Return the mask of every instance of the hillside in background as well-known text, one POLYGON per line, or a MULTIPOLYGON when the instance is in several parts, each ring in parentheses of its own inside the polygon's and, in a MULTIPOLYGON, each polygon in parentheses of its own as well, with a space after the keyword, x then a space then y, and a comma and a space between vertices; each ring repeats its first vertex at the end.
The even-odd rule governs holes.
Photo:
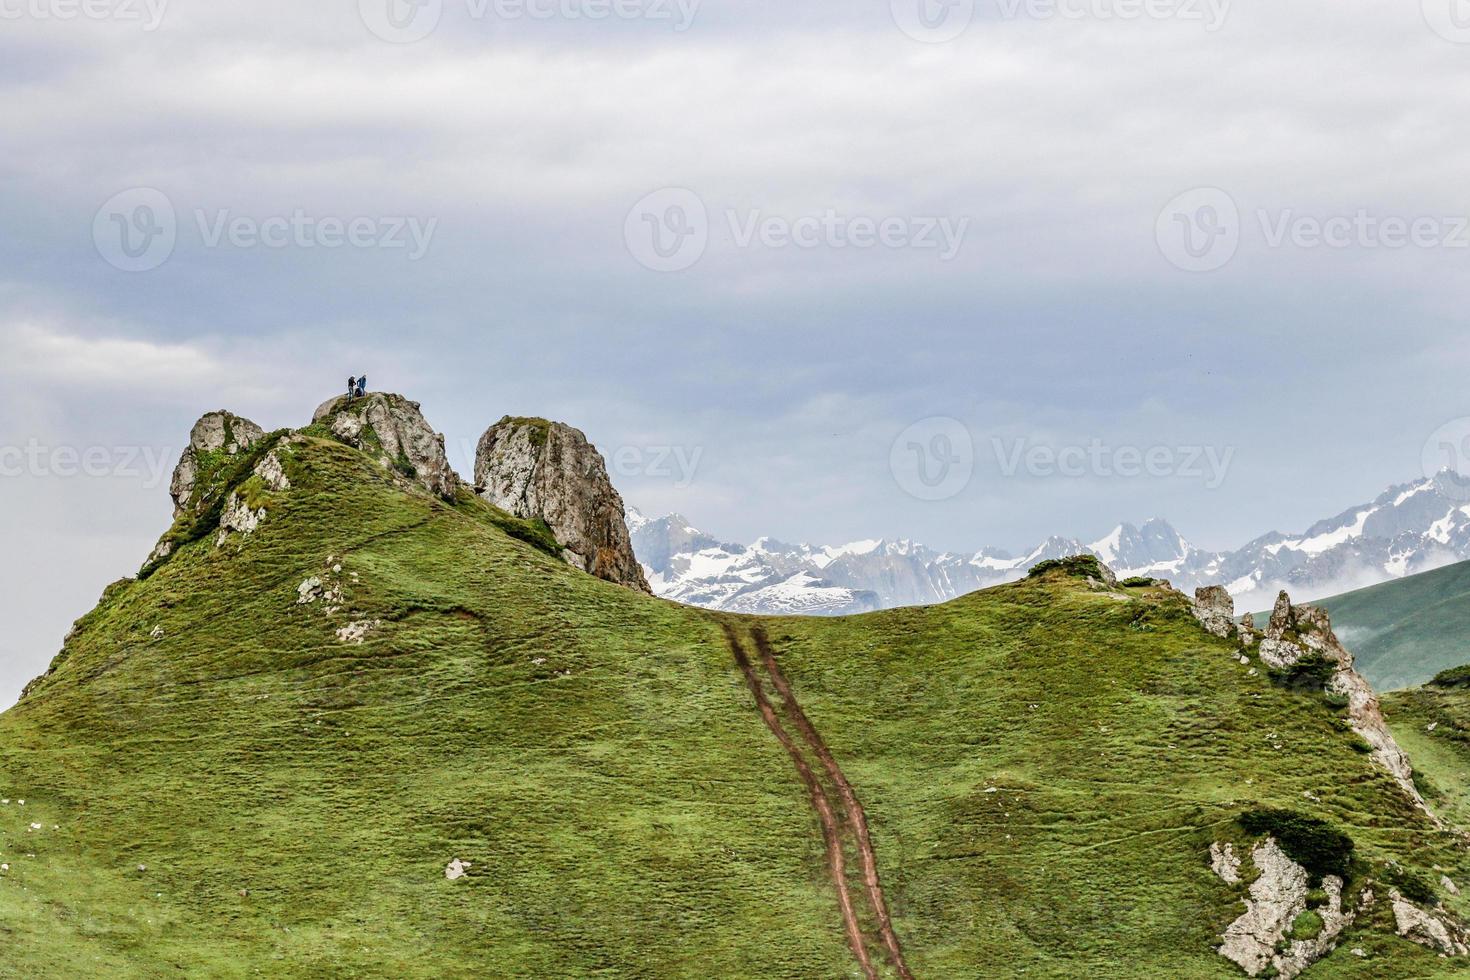
POLYGON ((1440 671, 1470 662, 1470 561, 1319 601, 1331 614, 1340 636, 1356 655, 1359 669, 1380 690, 1391 690, 1422 685, 1440 671))
POLYGON ((1234 551, 1214 552, 1195 547, 1164 520, 1152 519, 1139 526, 1123 523, 1095 542, 1054 536, 1018 555, 990 547, 974 553, 939 552, 913 541, 863 540, 835 546, 790 545, 765 536, 748 545, 723 541, 698 529, 677 513, 652 519, 632 509, 627 513, 635 549, 656 594, 702 607, 735 612, 832 615, 944 601, 969 592, 1018 579, 1038 563, 1067 555, 1092 554, 1122 575, 1164 578, 1185 592, 1211 585, 1225 586, 1246 608, 1268 606, 1283 588, 1302 599, 1313 599, 1406 576, 1470 558, 1470 511, 1462 481, 1443 472, 1436 477, 1390 488, 1374 500, 1318 522, 1300 534, 1268 533, 1234 551))
MULTIPOLYGON (((1465 975, 1460 916, 1470 907, 1440 876, 1470 881, 1464 838, 1419 808, 1354 726, 1372 702, 1333 689, 1346 668, 1306 656, 1284 672, 1184 596, 1149 583, 1110 584, 1096 563, 1052 563, 1026 579, 939 605, 836 618, 732 616, 679 605, 578 570, 550 520, 502 511, 438 466, 432 437, 390 438, 382 415, 328 415, 311 428, 241 438, 237 419, 199 452, 176 521, 138 578, 116 583, 77 625, 50 669, 0 721, 0 976, 965 977, 1233 977, 1243 973, 1216 948, 1231 948, 1260 975, 1321 956, 1310 976, 1380 978, 1465 975)), ((1303 652, 1321 627, 1301 609, 1273 642, 1303 652)), ((508 420, 532 448, 543 421, 508 420)))

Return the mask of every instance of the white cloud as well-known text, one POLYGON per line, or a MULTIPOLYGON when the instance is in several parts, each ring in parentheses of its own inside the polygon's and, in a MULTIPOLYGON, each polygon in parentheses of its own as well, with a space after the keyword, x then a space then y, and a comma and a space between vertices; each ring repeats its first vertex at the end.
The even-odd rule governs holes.
POLYGON ((28 380, 92 387, 100 385, 115 389, 147 390, 187 381, 191 387, 218 381, 224 376, 224 367, 213 355, 196 345, 113 337, 89 337, 32 322, 0 323, 0 340, 9 356, 0 362, 0 372, 28 380))

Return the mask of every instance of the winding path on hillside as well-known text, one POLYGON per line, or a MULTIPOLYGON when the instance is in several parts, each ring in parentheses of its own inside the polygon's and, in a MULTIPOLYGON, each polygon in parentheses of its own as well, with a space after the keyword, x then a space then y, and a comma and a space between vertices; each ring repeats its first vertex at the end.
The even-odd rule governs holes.
POLYGON ((727 624, 723 627, 734 659, 744 675, 764 722, 788 753, 809 795, 822 827, 831 876, 835 886, 849 944, 868 980, 878 980, 868 945, 870 940, 881 949, 901 980, 913 980, 890 917, 862 804, 832 753, 796 699, 763 628, 755 627, 750 634, 760 659, 753 661, 735 628, 727 624), (876 924, 877 936, 870 937, 862 924, 847 873, 846 847, 850 845, 857 851, 863 886, 856 892, 870 919, 876 924), (767 681, 778 696, 787 721, 801 737, 798 743, 782 722, 766 690, 767 681), (841 803, 839 809, 832 806, 834 797, 841 803))

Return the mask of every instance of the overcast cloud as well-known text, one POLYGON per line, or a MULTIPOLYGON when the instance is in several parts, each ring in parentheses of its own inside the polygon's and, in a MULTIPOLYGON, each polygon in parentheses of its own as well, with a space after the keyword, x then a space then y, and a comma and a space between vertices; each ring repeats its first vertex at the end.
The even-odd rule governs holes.
POLYGON ((1441 3, 1064 0, 987 0, 926 8, 896 4, 528 0, 542 18, 503 0, 430 0, 420 8, 389 2, 205 4, 196 0, 0 0, 0 439, 2 475, 0 702, 46 666, 66 629, 114 578, 134 572, 168 522, 167 473, 200 413, 225 406, 270 428, 301 422, 353 372, 421 401, 465 473, 478 434, 502 414, 544 414, 582 427, 611 460, 627 500, 652 514, 676 509, 721 537, 828 541, 908 536, 942 548, 1023 547, 1048 534, 1100 537, 1113 523, 1162 515, 1202 547, 1234 547, 1270 528, 1294 529, 1419 475, 1424 440, 1466 406, 1469 233, 1469 42, 1441 3), (922 453, 945 431, 932 417, 955 418, 971 439, 973 476, 939 500, 920 499, 890 467, 895 440, 916 423, 922 453), (1080 474, 1007 467, 1017 447, 1086 455, 1080 474), (1176 463, 1167 473, 1120 475, 1134 450, 1176 463), (1182 454, 1208 450, 1229 466, 1183 472, 1182 454), (1177 198, 1192 224, 1193 256, 1169 207, 1177 198))

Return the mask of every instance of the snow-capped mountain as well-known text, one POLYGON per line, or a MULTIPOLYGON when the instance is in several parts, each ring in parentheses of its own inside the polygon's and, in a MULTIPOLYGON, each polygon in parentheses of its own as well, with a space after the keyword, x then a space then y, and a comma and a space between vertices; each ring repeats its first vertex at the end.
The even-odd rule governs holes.
POLYGON ((1020 557, 989 547, 971 555, 936 551, 912 541, 862 540, 838 546, 791 545, 764 537, 748 545, 720 541, 674 514, 653 520, 630 508, 627 515, 634 548, 656 594, 702 607, 754 613, 838 614, 944 601, 974 590, 1017 579, 1042 560, 1092 552, 1122 576, 1162 578, 1187 591, 1208 584, 1224 584, 1245 608, 1267 608, 1282 587, 1308 600, 1431 569, 1470 556, 1470 487, 1449 472, 1389 489, 1372 502, 1348 510, 1294 535, 1271 532, 1231 552, 1207 552, 1193 546, 1165 521, 1153 518, 1140 526, 1124 523, 1096 542, 1052 536, 1020 557))

